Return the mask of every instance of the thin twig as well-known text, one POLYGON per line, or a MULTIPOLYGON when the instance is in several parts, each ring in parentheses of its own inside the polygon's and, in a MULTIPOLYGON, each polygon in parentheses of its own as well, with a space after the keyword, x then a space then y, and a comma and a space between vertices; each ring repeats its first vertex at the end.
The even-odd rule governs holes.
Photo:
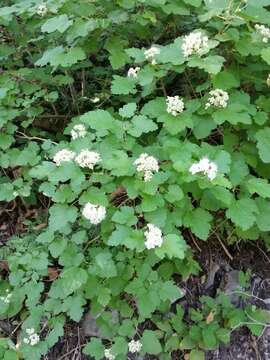
POLYGON ((233 260, 233 259, 232 255, 231 255, 226 247, 219 236, 218 233, 215 233, 216 238, 217 238, 221 245, 224 251, 231 261, 233 260))
POLYGON ((25 134, 19 131, 16 131, 17 134, 22 135, 19 137, 27 138, 25 139, 31 140, 44 141, 42 142, 49 141, 53 144, 57 145, 59 144, 53 141, 48 139, 42 138, 35 136, 28 136, 25 134))
POLYGON ((195 239, 191 231, 189 231, 190 236, 194 244, 200 253, 202 251, 195 239))

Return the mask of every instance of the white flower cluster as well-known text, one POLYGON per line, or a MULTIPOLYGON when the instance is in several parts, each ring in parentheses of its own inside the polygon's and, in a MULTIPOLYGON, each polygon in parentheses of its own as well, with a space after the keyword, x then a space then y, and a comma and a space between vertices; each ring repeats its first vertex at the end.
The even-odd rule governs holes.
POLYGON ((173 115, 174 116, 176 116, 184 111, 184 103, 182 99, 181 100, 179 96, 167 96, 166 101, 167 108, 167 112, 173 115))
POLYGON ((53 160, 56 164, 58 166, 60 166, 62 162, 69 162, 75 159, 75 162, 80 166, 84 168, 89 168, 92 170, 97 163, 101 161, 101 158, 99 153, 85 149, 83 150, 76 156, 76 153, 72 151, 67 149, 64 149, 59 151, 54 155, 53 160))
POLYGON ((129 68, 127 75, 129 78, 133 78, 136 79, 138 75, 139 70, 140 72, 140 67, 131 68, 133 67, 129 68))
POLYGON ((40 340, 39 335, 34 332, 36 331, 32 328, 28 329, 26 329, 26 334, 27 332, 28 337, 25 337, 23 340, 24 343, 27 344, 31 345, 32 346, 36 345, 40 340))
POLYGON ((209 95, 208 101, 205 106, 205 109, 207 109, 212 106, 216 107, 220 107, 224 108, 227 107, 228 99, 229 101, 229 96, 227 92, 221 89, 216 89, 209 92, 210 97, 209 95))
POLYGON ((135 165, 138 172, 143 172, 144 174, 144 181, 146 182, 151 180, 153 176, 153 172, 158 172, 159 168, 158 162, 156 158, 145 153, 142 153, 139 158, 135 160, 134 165, 135 165))
POLYGON ((139 341, 131 340, 128 344, 128 346, 129 352, 133 353, 140 352, 140 351, 142 347, 142 343, 138 340, 139 341))
POLYGON ((77 139, 78 138, 82 138, 86 136, 87 132, 85 126, 82 124, 77 124, 76 126, 75 124, 71 131, 71 136, 73 140, 77 139))
POLYGON ((11 300, 12 294, 13 293, 10 293, 8 289, 5 290, 6 294, 5 296, 1 296, 0 299, 2 301, 6 304, 9 304, 11 300))
POLYGON ((93 204, 88 202, 89 203, 86 203, 83 209, 82 214, 85 218, 89 220, 91 224, 96 225, 100 223, 105 218, 106 214, 106 208, 103 206, 93 204))
POLYGON ((111 349, 105 349, 104 352, 104 357, 109 360, 113 360, 115 359, 115 355, 112 354, 111 349))
POLYGON ((159 54, 160 54, 160 49, 154 46, 152 46, 152 47, 145 51, 144 52, 145 58, 150 61, 153 66, 154 64, 155 66, 156 62, 155 56, 159 54))
POLYGON ((262 37, 262 41, 265 43, 269 43, 268 42, 270 38, 270 28, 267 27, 263 25, 256 24, 255 27, 256 31, 259 32, 262 37))
POLYGON ((42 4, 38 5, 38 6, 36 10, 36 12, 39 16, 43 16, 41 17, 45 16, 48 10, 47 6, 45 4, 42 4))
POLYGON ((92 170, 97 163, 101 161, 101 158, 99 153, 85 149, 86 150, 82 150, 78 156, 76 156, 75 161, 79 166, 84 168, 88 168, 92 170))
POLYGON ((59 151, 54 155, 53 160, 56 164, 58 167, 63 162, 68 162, 72 161, 75 157, 76 156, 75 152, 71 151, 67 149, 64 149, 59 151))
POLYGON ((188 35, 185 36, 183 40, 182 49, 184 56, 184 57, 188 57, 194 54, 196 54, 200 56, 207 50, 208 46, 208 37, 204 35, 200 32, 193 32, 188 35))
POLYGON ((193 175, 194 175, 201 172, 202 173, 208 177, 210 181, 214 180, 216 177, 218 172, 218 168, 216 164, 208 159, 209 158, 205 157, 200 160, 200 161, 193 164, 192 165, 189 170, 189 172, 193 175))
POLYGON ((157 247, 161 247, 163 242, 163 239, 162 232, 158 227, 153 224, 147 224, 148 231, 147 229, 144 233, 144 234, 146 238, 145 245, 148 250, 157 247))

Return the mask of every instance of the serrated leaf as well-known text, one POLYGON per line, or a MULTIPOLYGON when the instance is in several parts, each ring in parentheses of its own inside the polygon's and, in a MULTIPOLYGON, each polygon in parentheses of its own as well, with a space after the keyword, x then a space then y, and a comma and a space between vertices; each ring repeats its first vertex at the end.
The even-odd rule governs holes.
POLYGON ((149 330, 145 330, 143 333, 141 340, 141 341, 143 345, 143 351, 146 353, 154 355, 157 355, 162 352, 162 348, 158 338, 156 332, 149 330))
POLYGON ((77 217, 77 209, 74 207, 62 204, 56 204, 51 207, 49 211, 50 215, 49 224, 50 229, 53 231, 60 231, 65 230, 65 229, 69 223, 74 223, 77 217))
POLYGON ((243 230, 247 230, 255 223, 256 219, 256 214, 258 213, 258 209, 254 200, 253 200, 245 198, 244 199, 236 200, 231 204, 229 209, 226 211, 226 215, 234 224, 238 226, 243 230))
POLYGON ((135 137, 140 137, 143 133, 147 133, 153 131, 155 131, 158 127, 153 120, 152 120, 147 117, 142 115, 138 115, 138 116, 133 117, 132 121, 128 124, 127 128, 127 132, 131 135, 135 137))
POLYGON ((190 227, 191 231, 199 238, 203 240, 207 240, 211 227, 212 215, 208 212, 202 208, 198 208, 193 211, 191 213, 191 211, 186 214, 184 218, 184 225, 188 227, 190 227))
POLYGON ((112 94, 119 95, 135 94, 136 92, 135 84, 136 86, 136 84, 134 80, 128 77, 123 77, 116 75, 114 75, 111 87, 111 90, 112 94))
POLYGON ((270 128, 265 128, 260 130, 256 133, 257 145, 257 146, 261 160, 265 163, 269 163, 270 161, 270 128))
POLYGON ((133 116, 135 114, 136 110, 136 103, 129 103, 123 106, 123 107, 119 109, 119 114, 124 118, 129 118, 133 116))
POLYGON ((248 191, 252 194, 256 193, 262 197, 265 198, 270 198, 270 185, 266 179, 255 178, 255 177, 249 180, 248 179, 247 185, 248 191))
POLYGON ((185 251, 187 247, 186 243, 182 236, 173 234, 169 234, 169 235, 164 236, 163 245, 159 248, 155 248, 155 252, 158 257, 163 258, 166 256, 170 259, 175 257, 176 258, 183 259, 185 255, 185 251))
POLYGON ((41 30, 43 32, 51 33, 55 31, 60 31, 58 32, 63 33, 65 31, 72 25, 73 21, 74 20, 69 20, 68 16, 66 14, 62 14, 62 15, 57 16, 49 19, 42 25, 41 30))
POLYGON ((105 348, 103 344, 102 343, 101 339, 96 338, 92 337, 90 342, 84 347, 83 352, 84 354, 92 356, 97 360, 99 360, 103 358, 104 356, 104 352, 105 348))

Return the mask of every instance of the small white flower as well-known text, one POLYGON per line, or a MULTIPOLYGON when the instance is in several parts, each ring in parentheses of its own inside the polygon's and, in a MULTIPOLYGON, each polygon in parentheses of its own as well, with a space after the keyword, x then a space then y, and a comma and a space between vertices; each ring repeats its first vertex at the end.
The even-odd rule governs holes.
POLYGON ((30 328, 25 330, 28 336, 29 337, 25 337, 23 340, 24 343, 29 344, 32 346, 35 346, 40 340, 40 338, 38 334, 36 333, 35 332, 34 328, 30 328))
POLYGON ((266 81, 268 87, 270 87, 270 75, 269 73, 266 81))
POLYGON ((78 138, 82 138, 86 136, 87 132, 85 126, 82 124, 77 124, 76 126, 75 124, 71 131, 71 136, 73 140, 77 139, 78 138))
POLYGON ((92 170, 97 163, 101 161, 101 158, 99 153, 85 149, 86 150, 82 150, 79 155, 76 156, 75 161, 79 166, 84 168, 88 168, 92 170))
POLYGON ((105 349, 104 352, 104 357, 109 360, 114 360, 115 358, 116 357, 112 354, 111 349, 105 349))
POLYGON ((39 335, 35 333, 29 336, 30 344, 32 346, 36 345, 40 340, 39 335))
POLYGON ((154 64, 155 66, 156 62, 155 56, 159 54, 160 54, 160 49, 154 46, 153 46, 147 50, 144 51, 145 58, 150 61, 153 66, 154 64))
POLYGON ((201 172, 202 173, 208 177, 210 181, 214 180, 216 177, 218 172, 218 168, 216 164, 208 159, 209 158, 205 157, 200 160, 200 161, 193 164, 191 166, 189 169, 189 172, 193 175, 194 175, 201 172))
POLYGON ((106 213, 106 208, 103 206, 93 204, 89 203, 86 203, 83 209, 82 214, 85 218, 89 220, 91 224, 96 225, 98 224, 105 219, 106 213))
POLYGON ((146 182, 152 179, 153 175, 154 172, 158 172, 159 171, 159 167, 157 159, 145 153, 142 153, 139 158, 134 161, 134 165, 135 165, 138 172, 143 172, 144 174, 144 181, 146 182))
POLYGON ((140 351, 142 347, 142 343, 138 340, 139 341, 131 340, 128 344, 128 346, 129 352, 133 353, 140 352, 140 351))
POLYGON ((188 35, 184 36, 182 47, 182 52, 183 50, 184 57, 188 57, 194 54, 196 54, 200 56, 208 51, 208 44, 209 40, 207 36, 204 35, 200 32, 193 32, 188 35))
POLYGON ((138 75, 139 70, 140 72, 140 67, 132 68, 133 67, 129 68, 127 75, 129 78, 133 78, 136 79, 138 75))
POLYGON ((212 106, 214 107, 223 108, 227 107, 229 96, 227 92, 221 89, 216 89, 209 92, 209 96, 208 101, 205 106, 205 109, 207 109, 212 106))
POLYGON ((93 103, 97 103, 101 100, 100 99, 99 97, 93 97, 95 98, 91 98, 90 101, 93 103))
POLYGON ((0 299, 2 301, 6 304, 9 304, 11 302, 12 292, 11 294, 7 288, 6 290, 6 294, 5 296, 1 296, 0 299))
POLYGON ((161 247, 163 242, 163 239, 162 232, 158 227, 153 224, 147 224, 148 230, 145 231, 144 234, 146 238, 145 245, 147 249, 152 249, 156 247, 161 247))
POLYGON ((167 96, 166 101, 167 108, 167 112, 173 115, 174 116, 176 116, 184 111, 184 103, 182 99, 181 100, 179 96, 171 96, 173 97, 167 96))
POLYGON ((48 9, 46 5, 45 4, 42 4, 38 5, 38 6, 36 10, 36 12, 39 16, 43 16, 41 17, 45 16, 48 11, 48 9))
POLYGON ((256 31, 262 36, 262 40, 264 43, 268 43, 268 42, 270 38, 270 28, 267 27, 263 25, 256 24, 255 27, 256 31))
POLYGON ((56 164, 58 167, 63 162, 69 162, 73 160, 76 155, 75 152, 71 151, 67 149, 64 149, 59 151, 54 155, 53 160, 56 164))

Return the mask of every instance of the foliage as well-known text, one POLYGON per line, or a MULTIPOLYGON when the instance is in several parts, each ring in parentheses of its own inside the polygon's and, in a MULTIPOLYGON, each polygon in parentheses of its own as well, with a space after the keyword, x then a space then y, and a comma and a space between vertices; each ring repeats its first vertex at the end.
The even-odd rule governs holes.
MULTIPOLYGON (((0 352, 4 359, 41 359, 63 334, 66 317, 78 322, 89 305, 104 339, 108 339, 113 353, 120 360, 126 358, 128 340, 141 337, 142 353, 157 355, 161 359, 169 359, 173 351, 180 349, 190 352, 190 360, 203 358, 203 349, 213 349, 221 342, 228 343, 232 329, 248 322, 251 331, 258 336, 267 316, 254 309, 236 310, 222 294, 217 300, 203 298, 199 309, 190 309, 187 322, 180 302, 184 295, 177 281, 198 273, 199 266, 193 259, 187 240, 190 233, 204 242, 218 230, 225 236, 232 232, 242 241, 262 238, 269 247, 269 186, 270 141, 268 85, 269 48, 267 42, 256 29, 255 24, 270 25, 269 0, 239 0, 118 0, 114 1, 98 0, 48 0, 44 2, 5 0, 0 9, 0 61, 1 65, 0 82, 0 201, 21 203, 26 208, 41 208, 35 220, 27 223, 27 233, 10 241, 7 246, 9 275, 1 280, 0 295, 5 296, 7 288, 12 295, 10 302, 1 301, 0 318, 19 316, 23 324, 17 346, 10 340, 1 339, 0 352), (62 162, 58 167, 53 160, 56 153, 64 148, 78 154, 85 149, 98 152, 102 160, 93 167, 81 167, 76 161, 62 162), (144 181, 143 174, 137 171, 134 162, 144 152, 158 160, 159 171, 152 172, 150 181, 144 181), (186 36, 193 32, 209 37, 206 47, 186 57, 183 51, 186 36), (93 225, 81 215, 85 203, 106 207, 106 218, 98 225, 93 225), (162 230, 163 244, 151 250, 145 248, 145 232, 148 222, 162 230), (207 156, 217 168, 217 175, 213 179, 202 172, 190 173, 191 166, 207 156), (230 98, 224 106, 208 106, 210 90, 225 90, 230 98), (167 111, 166 96, 180 96, 184 103, 184 110, 174 114, 167 111), (23 342, 24 331, 33 327, 41 339, 35 347, 23 342), (72 128, 82 123, 88 132, 85 137, 71 138, 72 128), (147 58, 144 52, 154 45, 158 50, 157 55, 147 58), (136 76, 127 76, 128 69, 140 67, 136 76), (177 304, 176 313, 171 312, 172 304, 177 304), (114 310, 118 313, 117 320, 112 316, 114 310)), ((108 342, 93 337, 83 352, 101 360, 108 342)))

